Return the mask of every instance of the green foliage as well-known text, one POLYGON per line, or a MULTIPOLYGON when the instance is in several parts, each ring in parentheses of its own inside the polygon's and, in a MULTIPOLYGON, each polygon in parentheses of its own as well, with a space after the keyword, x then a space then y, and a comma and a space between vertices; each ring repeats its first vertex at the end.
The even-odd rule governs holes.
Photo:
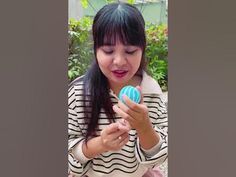
POLYGON ((81 0, 81 4, 83 8, 87 8, 88 6, 88 0, 81 0))
POLYGON ((111 3, 116 2, 116 0, 106 0, 107 3, 111 3))
POLYGON ((127 2, 130 4, 134 4, 135 0, 128 0, 127 2))
POLYGON ((90 33, 91 29, 92 22, 91 18, 87 17, 85 17, 78 21, 74 19, 70 19, 69 22, 69 31, 68 29, 69 37, 69 54, 68 73, 69 81, 71 81, 76 78, 76 77, 84 74, 90 64, 93 57, 92 42, 90 33))
MULTIPOLYGON (((84 17, 77 21, 73 19, 70 19, 69 24, 69 68, 68 73, 69 81, 71 81, 77 77, 83 75, 94 57, 92 45, 93 43, 91 37, 91 31, 92 21, 90 17, 84 17)), ((167 31, 167 27, 164 25, 147 24, 146 29, 147 40, 146 57, 148 61, 148 70, 154 79, 158 81, 163 91, 167 91, 167 80, 168 76, 167 73, 167 67, 168 63, 167 60, 168 51, 167 42, 168 38, 167 31)))
POLYGON ((148 70, 149 72, 155 80, 157 80, 161 87, 164 92, 168 89, 168 81, 167 83, 168 77, 168 63, 167 59, 168 53, 168 44, 167 46, 168 39, 167 30, 167 26, 162 24, 158 25, 149 23, 146 27, 147 43, 146 53, 146 57, 148 61, 148 70))

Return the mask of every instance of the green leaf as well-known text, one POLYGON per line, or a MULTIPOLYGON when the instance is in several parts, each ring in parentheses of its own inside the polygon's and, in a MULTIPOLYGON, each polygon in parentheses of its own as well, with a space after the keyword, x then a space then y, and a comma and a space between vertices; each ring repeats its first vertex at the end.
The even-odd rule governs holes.
POLYGON ((81 0, 81 3, 83 8, 87 8, 88 6, 88 0, 81 0))
POLYGON ((127 2, 130 4, 134 4, 135 0, 128 0, 127 2))
POLYGON ((70 78, 72 78, 73 73, 70 69, 68 72, 69 79, 70 78))

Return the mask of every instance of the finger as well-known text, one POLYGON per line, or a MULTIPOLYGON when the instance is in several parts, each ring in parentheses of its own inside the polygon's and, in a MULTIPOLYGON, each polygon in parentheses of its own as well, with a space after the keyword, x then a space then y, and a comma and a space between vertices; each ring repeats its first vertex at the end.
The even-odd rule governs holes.
POLYGON ((124 146, 127 142, 128 144, 129 138, 129 136, 128 136, 124 138, 123 138, 119 144, 120 147, 124 146))
MULTIPOLYGON (((132 117, 134 117, 136 112, 135 109, 133 110, 130 108, 125 104, 121 101, 118 101, 118 107, 124 111, 124 112, 128 114, 132 117)), ((128 96, 127 98, 129 99, 128 96)))
MULTIPOLYGON (((131 109, 132 108, 130 108, 125 104, 121 101, 119 101, 118 104, 119 108, 126 113, 135 120, 138 116, 139 118, 139 115, 141 111, 141 108, 139 112, 136 111, 131 109)), ((142 105, 138 105, 139 107, 142 105)))
POLYGON ((122 130, 127 130, 127 132, 130 131, 131 127, 129 123, 129 122, 124 119, 121 119, 117 121, 119 124, 119 129, 122 130))
POLYGON ((110 138, 113 142, 114 140, 117 141, 117 140, 121 141, 121 140, 129 135, 128 132, 118 131, 109 135, 109 140, 110 138))
POLYGON ((142 112, 142 110, 141 105, 136 103, 131 100, 125 95, 123 95, 123 99, 125 103, 132 111, 137 112, 142 112))
POLYGON ((106 134, 110 134, 116 132, 118 129, 119 131, 119 124, 117 123, 112 123, 108 125, 104 130, 104 131, 106 134))
MULTIPOLYGON (((125 133, 123 133, 118 136, 114 139, 114 142, 117 144, 119 144, 123 141, 128 137, 129 137, 129 135, 126 131, 125 133)), ((115 135, 114 136, 115 138, 115 135)))
POLYGON ((119 136, 118 137, 119 140, 122 141, 128 137, 129 137, 129 133, 128 132, 124 132, 126 133, 123 133, 119 136))
POLYGON ((114 112, 115 112, 120 116, 129 122, 135 120, 133 118, 126 113, 116 105, 114 105, 113 108, 114 112))

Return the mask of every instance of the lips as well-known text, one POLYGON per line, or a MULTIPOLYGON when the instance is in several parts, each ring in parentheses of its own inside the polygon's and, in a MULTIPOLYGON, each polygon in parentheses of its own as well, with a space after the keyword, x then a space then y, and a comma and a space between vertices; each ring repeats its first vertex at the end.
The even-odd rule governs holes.
POLYGON ((113 70, 112 72, 115 77, 120 78, 124 77, 128 72, 129 71, 123 70, 113 70))

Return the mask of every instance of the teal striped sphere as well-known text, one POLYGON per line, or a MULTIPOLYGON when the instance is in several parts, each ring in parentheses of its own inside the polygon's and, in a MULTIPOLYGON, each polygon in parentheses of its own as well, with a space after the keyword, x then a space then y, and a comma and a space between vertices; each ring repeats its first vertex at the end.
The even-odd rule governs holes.
POLYGON ((118 96, 119 96, 119 98, 124 104, 124 101, 122 97, 123 95, 127 95, 133 102, 138 103, 140 102, 141 98, 140 92, 135 87, 131 86, 126 86, 122 88, 118 96))

